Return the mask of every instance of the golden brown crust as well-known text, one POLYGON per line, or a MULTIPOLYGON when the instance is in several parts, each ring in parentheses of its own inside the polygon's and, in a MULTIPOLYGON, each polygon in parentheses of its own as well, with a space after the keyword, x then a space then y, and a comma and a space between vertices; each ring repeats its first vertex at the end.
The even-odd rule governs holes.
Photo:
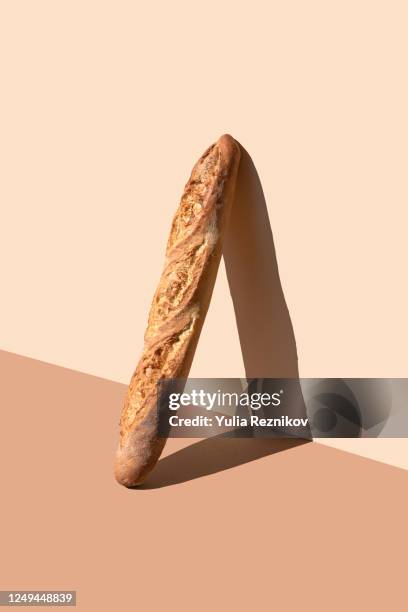
POLYGON ((182 378, 187 377, 212 293, 222 251, 222 241, 233 197, 240 155, 239 146, 230 135, 224 135, 202 155, 194 167, 173 220, 167 247, 164 269, 150 309, 142 357, 131 379, 120 422, 120 442, 116 457, 115 474, 118 482, 129 487, 141 484, 156 463, 166 442, 157 435, 157 386, 160 379, 167 378, 182 378))

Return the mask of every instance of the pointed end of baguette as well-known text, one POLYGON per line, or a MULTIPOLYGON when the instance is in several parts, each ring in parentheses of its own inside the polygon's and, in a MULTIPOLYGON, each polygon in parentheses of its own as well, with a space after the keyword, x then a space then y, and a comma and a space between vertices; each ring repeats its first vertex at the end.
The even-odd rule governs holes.
POLYGON ((240 159, 241 155, 241 151, 239 143, 229 134, 224 134, 217 141, 216 145, 220 153, 221 158, 228 168, 235 166, 237 169, 240 159))

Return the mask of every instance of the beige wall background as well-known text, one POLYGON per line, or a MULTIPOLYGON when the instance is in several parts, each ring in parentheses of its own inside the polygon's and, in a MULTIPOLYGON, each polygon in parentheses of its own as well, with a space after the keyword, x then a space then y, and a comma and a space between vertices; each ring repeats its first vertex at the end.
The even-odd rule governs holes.
MULTIPOLYGON (((158 2, 38 1, 2 2, 0 8, 1 81, 0 150, 2 174, 0 196, 5 216, 0 226, 2 281, 0 348, 120 382, 127 382, 139 356, 148 309, 160 272, 171 218, 194 161, 218 135, 229 131, 250 152, 262 181, 272 226, 282 282, 296 335, 301 376, 408 376, 406 357, 408 343, 406 269, 408 100, 406 27, 408 12, 406 2, 300 2, 158 2)), ((243 365, 223 264, 192 371, 193 376, 242 376, 243 365)), ((405 440, 396 460, 377 441, 370 441, 370 451, 342 442, 343 447, 402 465, 408 455, 405 440)))

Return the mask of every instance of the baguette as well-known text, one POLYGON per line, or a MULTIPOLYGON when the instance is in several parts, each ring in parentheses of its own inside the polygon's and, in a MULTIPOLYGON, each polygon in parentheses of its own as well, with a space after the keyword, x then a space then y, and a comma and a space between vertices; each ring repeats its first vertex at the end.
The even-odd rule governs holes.
POLYGON ((164 269, 150 309, 142 356, 131 379, 120 421, 120 440, 115 463, 115 475, 118 482, 130 488, 142 484, 155 465, 167 440, 158 436, 157 388, 159 380, 169 378, 187 378, 198 340, 210 301, 221 256, 223 238, 233 198, 240 156, 239 146, 231 136, 223 135, 215 144, 208 148, 195 165, 174 218, 167 246, 164 269))

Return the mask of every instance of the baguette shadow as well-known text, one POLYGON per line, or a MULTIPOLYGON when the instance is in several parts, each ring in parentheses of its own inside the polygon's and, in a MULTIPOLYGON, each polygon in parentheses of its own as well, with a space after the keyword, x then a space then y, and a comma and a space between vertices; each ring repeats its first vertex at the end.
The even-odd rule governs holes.
MULTIPOLYGON (((224 241, 223 255, 229 287, 233 303, 246 376, 248 378, 299 378, 298 363, 295 336, 281 284, 269 215, 260 179, 249 153, 241 146, 241 157, 234 201, 224 241)), ((143 487, 154 488, 180 483, 224 470, 304 444, 309 440, 273 438, 253 439, 225 439, 224 435, 202 440, 161 459, 143 487)))
POLYGON ((229 286, 234 308, 245 370, 246 378, 298 378, 298 362, 295 336, 280 279, 270 220, 261 182, 254 164, 249 154, 241 146, 241 159, 237 181, 235 198, 224 242, 223 255, 229 286))
POLYGON ((245 464, 273 454, 282 452, 306 444, 308 440, 273 438, 246 439, 230 438, 224 435, 202 440, 179 450, 172 454, 162 458, 144 484, 138 488, 143 490, 161 488, 178 484, 213 474, 245 464))

